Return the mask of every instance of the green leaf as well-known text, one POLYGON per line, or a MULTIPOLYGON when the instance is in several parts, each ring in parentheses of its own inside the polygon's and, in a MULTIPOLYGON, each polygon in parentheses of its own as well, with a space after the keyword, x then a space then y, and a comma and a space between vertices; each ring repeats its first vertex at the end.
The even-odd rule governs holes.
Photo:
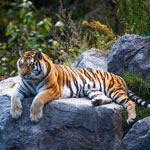
POLYGON ((50 30, 50 28, 48 24, 44 24, 45 29, 49 32, 50 30))

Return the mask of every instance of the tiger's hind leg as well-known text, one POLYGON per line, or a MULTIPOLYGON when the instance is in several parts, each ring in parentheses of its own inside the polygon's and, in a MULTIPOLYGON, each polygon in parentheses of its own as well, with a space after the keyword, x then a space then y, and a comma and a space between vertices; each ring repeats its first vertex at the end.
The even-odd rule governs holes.
POLYGON ((105 104, 108 104, 112 102, 112 99, 108 98, 105 94, 99 91, 88 91, 87 94, 88 98, 92 100, 91 101, 92 105, 97 106, 105 104))
POLYGON ((121 91, 118 92, 116 89, 116 94, 115 92, 112 96, 113 101, 117 103, 122 105, 123 107, 127 109, 128 115, 127 124, 132 124, 134 121, 136 117, 135 103, 129 99, 127 93, 123 91, 119 92, 121 91))

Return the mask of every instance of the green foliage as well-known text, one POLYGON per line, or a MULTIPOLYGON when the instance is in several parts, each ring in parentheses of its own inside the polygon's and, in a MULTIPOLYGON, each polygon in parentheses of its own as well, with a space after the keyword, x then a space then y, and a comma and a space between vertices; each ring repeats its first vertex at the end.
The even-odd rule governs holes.
POLYGON ((57 16, 59 20, 53 27, 51 34, 52 38, 55 42, 56 43, 51 45, 51 49, 55 49, 55 53, 54 60, 55 63, 59 63, 63 64, 63 63, 67 64, 74 61, 77 55, 78 57, 87 47, 87 43, 81 35, 81 30, 80 25, 75 24, 71 17, 72 17, 72 13, 70 12, 66 13, 66 9, 63 8, 62 1, 60 4, 59 14, 57 14, 57 16))
MULTIPOLYGON (((112 45, 118 36, 115 35, 111 29, 97 21, 88 22, 86 21, 81 22, 75 23, 72 19, 72 13, 67 10, 63 8, 62 1, 60 5, 59 13, 56 14, 55 19, 50 19, 52 18, 39 15, 40 11, 35 8, 31 0, 23 0, 19 1, 17 0, 11 1, 7 0, 5 1, 1 1, 0 4, 1 9, 0 20, 3 24, 4 28, 7 24, 7 28, 3 30, 5 37, 0 44, 0 67, 1 65, 0 75, 5 75, 12 76, 16 75, 17 70, 16 66, 16 62, 19 56, 19 51, 24 51, 32 49, 36 49, 44 52, 48 54, 52 59, 54 63, 57 63, 70 65, 83 51, 88 49, 92 47, 98 48, 108 53, 112 45), (6 9, 7 6, 10 9, 6 9)), ((131 29, 131 26, 134 19, 139 23, 141 21, 145 23, 144 29, 139 26, 133 29, 135 34, 139 30, 144 30, 144 32, 140 32, 140 34, 149 34, 147 27, 149 19, 148 16, 149 12, 146 8, 150 4, 146 1, 138 3, 141 7, 138 12, 137 11, 137 6, 134 10, 136 13, 143 12, 143 14, 147 17, 143 18, 146 20, 139 20, 138 15, 136 15, 137 19, 135 18, 131 8, 128 6, 131 3, 128 1, 122 0, 117 2, 121 15, 122 19, 126 17, 129 21, 126 28, 131 29), (131 12, 126 14, 129 14, 124 16, 124 10, 125 10, 123 6, 129 7, 127 10, 131 12), (122 5, 124 1, 127 5, 122 5), (143 3, 146 5, 143 8, 143 3)))
POLYGON ((96 41, 95 39, 96 43, 96 48, 103 50, 108 54, 115 40, 115 39, 112 38, 108 36, 102 34, 102 35, 98 33, 100 32, 96 31, 95 32, 96 41))
POLYGON ((10 21, 7 27, 5 35, 7 37, 7 41, 0 44, 0 64, 2 68, 0 71, 0 74, 4 75, 3 74, 11 76, 16 74, 16 60, 18 59, 19 55, 18 56, 19 51, 23 51, 31 49, 36 49, 41 50, 39 51, 46 50, 48 47, 48 39, 47 41, 48 34, 49 30, 50 32, 51 23, 51 19, 49 18, 45 18, 41 21, 37 22, 35 18, 35 11, 36 11, 31 1, 25 1, 27 0, 19 1, 15 0, 17 1, 10 3, 11 9, 7 12, 8 18, 9 16, 10 21))
POLYGON ((31 1, 27 1, 25 0, 21 1, 17 1, 17 0, 13 3, 10 4, 14 7, 8 11, 8 15, 12 21, 8 24, 7 28, 6 37, 8 37, 7 43, 8 47, 6 48, 13 50, 13 52, 16 51, 20 50, 37 49, 46 49, 47 47, 47 43, 45 40, 50 29, 51 21, 51 19, 49 18, 45 18, 39 22, 36 21, 34 11, 35 13, 35 9, 31 1))
POLYGON ((101 24, 99 21, 95 21, 88 23, 90 22, 84 21, 83 20, 82 24, 85 29, 86 32, 88 36, 87 35, 89 45, 93 45, 92 46, 102 50, 108 53, 111 48, 113 44, 116 39, 116 35, 114 34, 112 30, 105 25, 101 24))
POLYGON ((123 24, 125 33, 134 34, 143 35, 147 36, 150 35, 150 2, 149 0, 115 0, 116 3, 118 8, 118 16, 120 16, 121 20, 121 21, 123 24))
MULTIPOLYGON (((146 102, 150 103, 150 82, 148 82, 142 79, 140 75, 140 74, 135 73, 131 74, 127 73, 125 73, 124 72, 123 77, 127 85, 134 93, 145 101, 148 101, 146 102)), ((136 105, 136 111, 137 115, 136 120, 137 121, 144 118, 149 116, 150 112, 150 109, 146 108, 136 105)), ((127 131, 132 127, 130 126, 128 126, 125 121, 126 121, 127 117, 126 113, 127 114, 126 110, 125 109, 123 112, 123 122, 124 134, 128 132, 127 131)))
MULTIPOLYGON (((127 73, 124 73, 123 76, 124 79, 129 88, 137 94, 138 96, 146 98, 150 97, 150 84, 149 82, 142 79, 140 74, 135 73, 131 74, 127 73)), ((150 100, 149 101, 150 103, 150 100)))
POLYGON ((67 14, 65 8, 64 10, 61 2, 60 14, 57 14, 59 20, 55 23, 52 23, 51 18, 45 17, 41 20, 37 20, 35 16, 37 10, 36 10, 31 1, 24 0, 22 1, 17 1, 10 3, 12 8, 8 10, 8 14, 10 21, 7 27, 5 35, 7 37, 7 41, 0 44, 0 63, 1 67, 0 74, 5 75, 11 76, 16 75, 17 70, 16 65, 16 61, 19 56, 19 51, 24 51, 32 49, 36 49, 44 52, 48 54, 52 59, 54 63, 61 63, 67 62, 71 59, 72 61, 77 55, 81 54, 81 51, 85 50, 85 46, 83 40, 81 39, 79 30, 74 23, 71 18, 71 13, 67 14))

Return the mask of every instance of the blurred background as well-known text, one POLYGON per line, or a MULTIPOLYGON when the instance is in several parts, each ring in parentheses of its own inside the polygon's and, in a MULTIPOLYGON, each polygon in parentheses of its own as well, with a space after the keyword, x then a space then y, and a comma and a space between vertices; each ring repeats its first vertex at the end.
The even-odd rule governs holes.
POLYGON ((16 63, 19 56, 19 52, 34 49, 47 53, 50 56, 54 63, 64 64, 67 65, 71 65, 80 54, 86 50, 90 49, 91 47, 98 48, 108 53, 111 48, 112 44, 121 36, 125 34, 135 34, 143 36, 150 36, 150 0, 78 0, 63 0, 59 1, 53 0, 1 0, 0 3, 0 74, 1 78, 5 78, 8 76, 13 76, 17 75, 16 63))

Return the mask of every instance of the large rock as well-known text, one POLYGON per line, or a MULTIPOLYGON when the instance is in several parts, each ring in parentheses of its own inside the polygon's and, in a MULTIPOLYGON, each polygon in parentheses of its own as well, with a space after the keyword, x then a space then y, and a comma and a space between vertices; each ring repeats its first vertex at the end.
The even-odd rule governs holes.
POLYGON ((33 98, 26 98, 23 102, 23 113, 22 117, 18 120, 14 120, 10 117, 9 113, 10 99, 8 96, 0 96, 0 150, 49 150, 75 150, 82 149, 89 150, 96 149, 107 150, 111 150, 119 148, 121 142, 122 132, 122 116, 121 118, 122 107, 114 103, 102 106, 96 107, 92 106, 90 101, 84 98, 80 99, 70 98, 72 99, 64 99, 56 100, 48 104, 44 108, 43 117, 39 123, 35 124, 32 123, 29 118, 29 112, 31 103, 33 98))
POLYGON ((121 146, 121 150, 150 150, 150 117, 146 117, 148 118, 144 118, 143 120, 139 120, 138 122, 133 125, 133 126, 126 135, 123 139, 122 142, 121 146))
POLYGON ((7 119, 10 114, 9 115, 10 103, 10 97, 6 95, 2 95, 4 96, 0 96, 0 134, 2 130, 3 132, 5 124, 7 119))
POLYGON ((122 72, 127 72, 131 73, 134 72, 141 73, 142 78, 150 81, 150 37, 143 37, 135 35, 124 35, 114 43, 112 47, 108 56, 108 71, 120 75, 122 75, 122 72))
POLYGON ((5 95, 5 94, 9 96, 11 96, 13 89, 14 85, 19 82, 20 77, 18 76, 14 77, 11 77, 7 79, 0 81, 0 95, 5 95))
POLYGON ((80 55, 72 66, 73 67, 78 68, 91 69, 98 70, 107 71, 107 60, 106 53, 105 53, 102 51, 98 49, 92 48, 90 50, 86 51, 81 55, 80 55))

